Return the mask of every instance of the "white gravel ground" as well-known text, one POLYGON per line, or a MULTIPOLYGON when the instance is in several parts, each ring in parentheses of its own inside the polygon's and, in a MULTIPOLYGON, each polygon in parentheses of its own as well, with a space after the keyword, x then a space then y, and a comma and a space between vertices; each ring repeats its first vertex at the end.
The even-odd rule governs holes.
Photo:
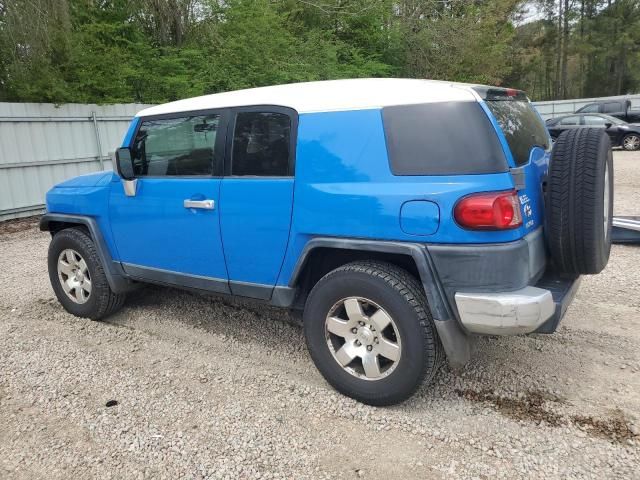
MULTIPOLYGON (((281 311, 151 286, 133 294, 122 311, 102 324, 76 318, 63 311, 49 286, 45 261, 49 237, 30 225, 25 229, 0 236, 0 478, 243 478, 403 478, 640 478, 640 246, 615 246, 605 273, 585 279, 574 303, 556 335, 479 339, 473 360, 459 376, 444 367, 432 385, 423 387, 411 400, 395 408, 369 408, 334 392, 316 371, 306 351, 300 327, 286 321, 281 311), (106 407, 110 399, 119 403, 106 407)), ((640 154, 615 153, 617 214, 640 214, 640 154)))

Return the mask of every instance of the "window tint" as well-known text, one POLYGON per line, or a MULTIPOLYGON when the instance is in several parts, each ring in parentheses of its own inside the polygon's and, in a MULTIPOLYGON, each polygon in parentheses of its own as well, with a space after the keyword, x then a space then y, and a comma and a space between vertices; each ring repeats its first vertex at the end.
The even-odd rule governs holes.
POLYGON ((536 146, 548 149, 548 133, 545 125, 537 113, 527 100, 513 100, 501 99, 499 100, 488 100, 487 104, 500 126, 508 144, 516 165, 523 165, 528 162, 531 149, 536 146))
POLYGON ((572 116, 570 117, 566 117, 561 119, 559 123, 564 126, 575 126, 580 124, 580 117, 578 116, 572 116))
POLYGON ((382 111, 387 148, 393 175, 433 175, 490 173, 507 171, 506 160, 495 131, 479 104, 475 102, 446 102, 438 103, 384 107, 382 111))
POLYGON ((583 117, 584 121, 584 124, 588 126, 604 126, 607 121, 604 117, 588 115, 583 117))
POLYGON ((590 104, 580 109, 579 111, 585 113, 598 113, 599 109, 599 108, 598 104, 590 104))
POLYGON ((271 112, 243 112, 237 114, 233 142, 231 174, 237 176, 287 176, 291 174, 289 169, 291 122, 289 115, 271 112))
POLYGON ((603 113, 610 113, 623 112, 624 110, 622 106, 622 103, 618 102, 608 102, 610 103, 605 103, 603 107, 603 113))
POLYGON ((132 151, 133 156, 134 172, 137 176, 169 176, 212 175, 214 171, 214 163, 220 161, 214 157, 214 149, 219 121, 219 115, 200 115, 167 119, 149 120, 143 120, 135 139, 132 151))

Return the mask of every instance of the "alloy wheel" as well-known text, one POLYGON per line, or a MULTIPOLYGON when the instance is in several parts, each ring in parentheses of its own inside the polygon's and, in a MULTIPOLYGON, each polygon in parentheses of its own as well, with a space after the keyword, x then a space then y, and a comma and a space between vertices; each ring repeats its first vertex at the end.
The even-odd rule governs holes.
POLYGON ((365 380, 378 380, 386 377, 394 371, 401 357, 402 347, 398 329, 392 317, 380 306, 368 299, 360 297, 350 297, 339 301, 330 310, 325 322, 325 338, 333 357, 342 368, 352 375, 365 380))
POLYGON ((83 304, 87 302, 91 294, 92 287, 91 278, 86 262, 78 252, 72 249, 65 249, 59 254, 57 265, 58 278, 63 289, 67 296, 74 302, 78 304, 83 304))
POLYGON ((638 150, 640 147, 640 136, 636 135, 629 135, 625 137, 623 142, 623 146, 625 150, 638 150))

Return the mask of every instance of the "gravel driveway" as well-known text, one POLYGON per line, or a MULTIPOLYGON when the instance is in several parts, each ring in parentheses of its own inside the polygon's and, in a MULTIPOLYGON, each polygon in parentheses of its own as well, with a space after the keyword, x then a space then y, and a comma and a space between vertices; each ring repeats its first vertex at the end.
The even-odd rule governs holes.
MULTIPOLYGON (((34 221, 0 226, 0 393, 0 478, 294 478, 404 478, 640 478, 640 271, 640 246, 615 246, 605 273, 584 279, 576 300, 556 335, 478 339, 473 360, 459 375, 444 366, 433 384, 422 388, 410 401, 393 408, 370 408, 335 393, 322 379, 307 354, 301 329, 277 310, 150 286, 131 295, 124 309, 104 323, 78 319, 62 311, 49 285, 45 262, 49 236, 37 231, 34 221)), ((617 214, 640 214, 640 153, 615 152, 617 214)))

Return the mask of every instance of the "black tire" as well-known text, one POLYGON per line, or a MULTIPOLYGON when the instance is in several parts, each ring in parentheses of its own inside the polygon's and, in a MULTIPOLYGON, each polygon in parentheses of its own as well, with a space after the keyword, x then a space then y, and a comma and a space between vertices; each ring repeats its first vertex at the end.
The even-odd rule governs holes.
POLYGON ((126 296, 125 294, 115 294, 110 288, 100 259, 93 241, 86 232, 78 228, 69 228, 57 232, 53 237, 48 250, 48 270, 52 287, 59 301, 66 311, 76 316, 98 320, 102 319, 118 310, 123 306, 126 296), (86 262, 91 282, 91 291, 85 303, 79 304, 70 299, 62 287, 57 268, 59 256, 65 249, 71 249, 77 252, 86 262))
POLYGON ((558 138, 553 150, 549 171, 546 201, 546 236, 550 253, 555 265, 560 271, 573 274, 596 274, 603 270, 607 263, 610 255, 613 208, 613 162, 609 137, 600 129, 576 129, 563 132, 558 138), (608 206, 605 226, 605 172, 608 172, 608 206))
POLYGON ((326 380, 339 392, 367 404, 378 406, 392 405, 403 401, 410 397, 424 381, 431 381, 443 360, 443 350, 432 319, 422 287, 408 272, 391 264, 375 261, 360 261, 345 265, 330 272, 315 285, 306 302, 303 319, 307 345, 314 363, 326 380), (394 370, 385 377, 373 381, 359 378, 351 374, 336 361, 328 345, 325 328, 325 320, 332 307, 341 300, 348 297, 362 297, 373 301, 391 316, 397 328, 402 344, 401 355, 394 370))
POLYGON ((623 138, 621 146, 622 146, 624 150, 629 151, 636 151, 640 149, 640 134, 634 133, 626 134, 623 138))

